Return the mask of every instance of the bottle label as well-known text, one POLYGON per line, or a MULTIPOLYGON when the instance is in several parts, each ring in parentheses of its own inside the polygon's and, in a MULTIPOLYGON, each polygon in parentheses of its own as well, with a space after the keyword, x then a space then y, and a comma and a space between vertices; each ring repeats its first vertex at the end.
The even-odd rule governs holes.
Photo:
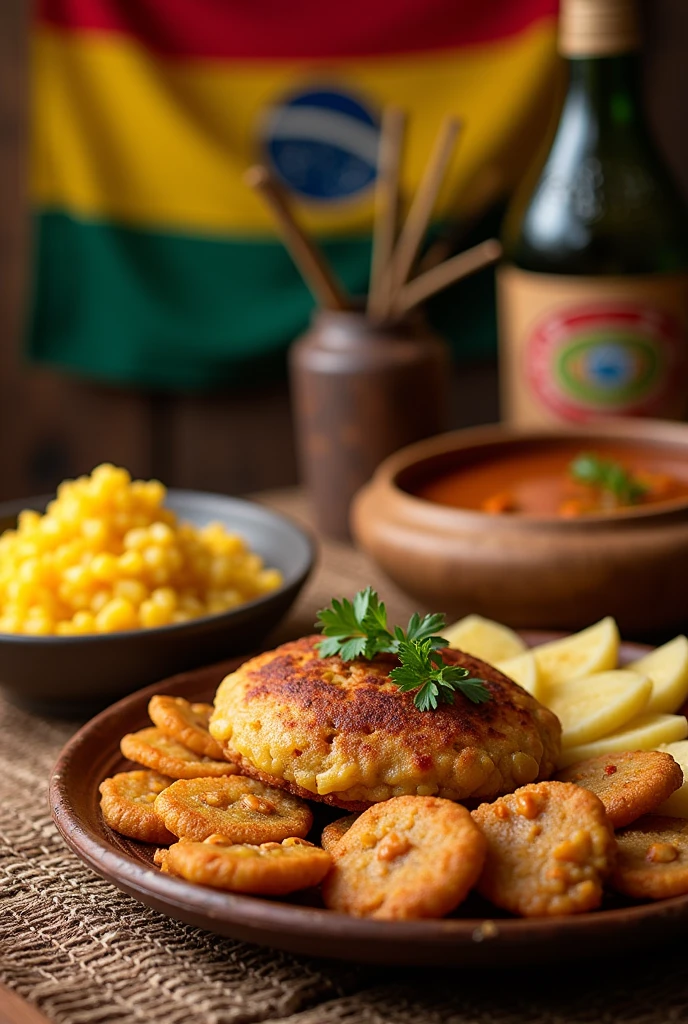
POLYGON ((504 419, 519 425, 582 423, 599 416, 648 416, 684 418, 688 401, 688 274, 593 278, 537 274, 506 266, 499 271, 498 282, 500 326, 500 372, 504 419))

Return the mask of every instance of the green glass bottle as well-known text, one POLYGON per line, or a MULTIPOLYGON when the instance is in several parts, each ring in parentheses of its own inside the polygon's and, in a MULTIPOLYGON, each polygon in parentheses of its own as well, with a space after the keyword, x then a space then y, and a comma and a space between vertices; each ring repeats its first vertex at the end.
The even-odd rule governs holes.
POLYGON ((639 85, 639 35, 634 0, 561 0, 559 44, 569 70, 568 89, 551 146, 512 203, 504 230, 505 262, 499 272, 500 358, 504 419, 526 425, 584 422, 603 415, 647 415, 683 419, 688 407, 688 214, 646 128, 639 85))

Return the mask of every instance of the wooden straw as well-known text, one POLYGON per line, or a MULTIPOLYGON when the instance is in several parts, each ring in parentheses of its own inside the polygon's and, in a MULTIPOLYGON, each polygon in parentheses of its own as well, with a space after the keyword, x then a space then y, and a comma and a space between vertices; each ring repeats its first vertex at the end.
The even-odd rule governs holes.
POLYGON ((396 223, 399 198, 400 171, 405 123, 405 113, 397 107, 386 107, 383 113, 378 153, 377 174, 375 189, 375 206, 370 281, 367 308, 368 316, 377 322, 388 316, 391 297, 391 282, 390 271, 392 255, 396 238, 396 223))
POLYGON ((424 273, 407 284, 398 292, 393 304, 393 312, 398 315, 402 315, 437 292, 460 280, 497 261, 502 253, 502 247, 496 239, 489 239, 457 255, 424 273))
POLYGON ((429 223, 432 212, 448 166, 461 125, 457 118, 450 116, 443 121, 421 181, 404 224, 393 256, 392 275, 392 304, 396 305, 393 295, 398 294, 407 281, 429 223))
POLYGON ((343 289, 320 250, 297 223, 283 192, 266 167, 259 164, 248 169, 244 176, 245 183, 261 194, 274 215, 286 246, 291 256, 316 300, 327 309, 342 310, 350 308, 350 304, 343 289))
POLYGON ((419 272, 424 272, 438 265, 450 257, 459 247, 475 225, 487 211, 491 205, 505 190, 503 169, 492 164, 482 169, 478 178, 464 190, 462 195, 464 210, 460 222, 448 227, 432 244, 422 258, 418 266, 419 272))

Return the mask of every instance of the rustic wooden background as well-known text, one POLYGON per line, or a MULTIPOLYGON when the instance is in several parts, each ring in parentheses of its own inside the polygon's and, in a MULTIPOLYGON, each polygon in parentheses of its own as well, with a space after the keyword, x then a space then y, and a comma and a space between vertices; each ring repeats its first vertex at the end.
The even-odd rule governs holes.
MULTIPOLYGON (((29 366, 22 360, 21 342, 29 262, 26 159, 28 86, 28 0, 0 0, 0 499, 46 492, 64 477, 86 472, 105 459, 127 466, 136 475, 159 477, 174 486, 238 493, 295 483, 297 474, 286 385, 251 392, 214 394, 202 397, 159 396, 86 384, 58 374, 29 366)), ((688 0, 644 0, 647 26, 646 85, 648 106, 659 140, 688 195, 688 134, 684 129, 688 108, 688 0)), ((493 421, 497 415, 496 375, 493 366, 457 370, 455 383, 454 426, 493 421)))

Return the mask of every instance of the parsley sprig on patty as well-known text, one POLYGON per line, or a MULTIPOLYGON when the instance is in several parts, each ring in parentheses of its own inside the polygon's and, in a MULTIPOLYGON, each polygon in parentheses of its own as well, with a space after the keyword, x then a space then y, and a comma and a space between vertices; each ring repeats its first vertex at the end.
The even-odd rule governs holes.
POLYGON ((457 690, 476 704, 490 700, 490 694, 483 680, 471 677, 469 671, 462 667, 445 665, 440 650, 450 645, 438 632, 445 626, 444 616, 436 613, 423 616, 413 613, 405 632, 400 626, 388 628, 386 607, 371 586, 355 594, 354 601, 333 599, 331 607, 317 612, 317 623, 326 638, 317 645, 321 657, 339 655, 345 662, 361 658, 372 660, 377 654, 388 653, 396 654, 402 664, 390 672, 390 679, 403 692, 415 691, 414 704, 421 711, 435 710, 440 703, 453 704, 457 690))

